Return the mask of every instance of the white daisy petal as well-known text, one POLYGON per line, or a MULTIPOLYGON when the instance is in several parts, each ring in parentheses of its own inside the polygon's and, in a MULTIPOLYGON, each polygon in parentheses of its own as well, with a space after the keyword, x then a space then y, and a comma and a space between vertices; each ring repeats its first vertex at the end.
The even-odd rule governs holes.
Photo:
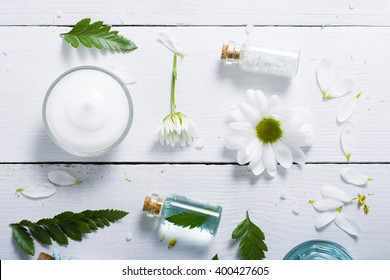
POLYGON ((256 90, 255 92, 254 99, 255 101, 254 105, 263 117, 264 116, 267 114, 268 102, 268 101, 264 93, 260 90, 256 90))
POLYGON ((252 169, 251 169, 254 175, 259 175, 264 172, 265 168, 265 167, 262 161, 261 160, 255 165, 254 165, 252 169))
POLYGON ((354 84, 354 82, 350 79, 344 79, 339 82, 333 87, 332 87, 328 90, 326 99, 333 98, 337 98, 349 93, 353 88, 354 84))
POLYGON ((357 107, 360 94, 359 94, 348 100, 341 106, 337 114, 337 122, 342 123, 349 119, 353 114, 355 111, 357 107))
POLYGON ((57 189, 54 185, 47 183, 40 183, 38 184, 33 184, 25 188, 17 189, 19 190, 16 191, 21 193, 25 196, 31 198, 44 198, 52 196, 56 191, 57 189))
POLYGON ((333 66, 330 61, 326 58, 325 58, 320 61, 320 62, 317 68, 317 80, 322 92, 323 92, 324 97, 326 95, 328 90, 332 85, 334 81, 335 75, 334 69, 333 66))
POLYGON ((291 152, 293 157, 293 161, 301 165, 305 164, 306 162, 306 157, 301 148, 296 145, 295 144, 288 141, 288 139, 283 138, 282 140, 289 148, 291 152))
POLYGON ((334 221, 337 226, 343 230, 351 235, 355 236, 359 236, 361 234, 361 230, 357 223, 353 220, 340 213, 340 214, 335 217, 334 221))
POLYGON ((272 144, 263 144, 263 153, 262 160, 263 158, 263 163, 266 169, 268 174, 273 177, 276 173, 276 161, 273 149, 271 145, 272 144))
POLYGON ((254 136, 255 135, 251 135, 247 137, 243 143, 242 141, 242 143, 238 149, 237 158, 237 163, 241 165, 248 163, 248 162, 255 156, 251 154, 247 155, 245 151, 248 145, 252 140, 254 136))
POLYGON ((351 184, 357 185, 361 186, 366 184, 373 179, 370 178, 365 174, 361 172, 361 171, 351 167, 346 167, 348 168, 344 168, 341 172, 341 175, 344 180, 351 184))
POLYGON ((344 125, 341 131, 340 137, 341 139, 341 143, 342 149, 347 159, 347 161, 349 161, 356 144, 356 129, 354 125, 351 121, 347 121, 344 125))
POLYGON ((231 134, 226 135, 224 139, 225 144, 228 149, 238 149, 242 143, 246 140, 246 136, 244 136, 239 134, 229 133, 231 134))
POLYGON ((332 211, 330 212, 324 212, 319 215, 314 225, 316 229, 320 229, 325 226, 332 222, 339 214, 339 212, 337 211, 332 211))
POLYGON ((253 104, 255 101, 255 97, 254 99, 255 93, 256 92, 252 89, 248 89, 246 92, 246 102, 249 104, 253 104))
POLYGON ((258 175, 264 171, 264 166, 262 162, 262 149, 263 145, 260 143, 261 144, 257 145, 257 149, 255 155, 251 161, 250 162, 248 168, 256 175, 258 175))
POLYGON ((285 168, 289 168, 292 166, 293 160, 292 154, 289 148, 281 141, 278 141, 272 144, 273 150, 275 154, 275 157, 277 161, 281 166, 285 168))
POLYGON ((165 32, 161 32, 160 34, 159 32, 159 41, 167 47, 168 49, 182 57, 184 57, 186 54, 180 49, 178 45, 172 37, 171 35, 165 32))
POLYGON ((321 188, 321 195, 326 199, 331 199, 345 203, 347 203, 351 202, 353 198, 344 191, 336 187, 329 185, 327 185, 321 188))
POLYGON ((245 132, 253 131, 253 125, 248 122, 230 122, 228 125, 230 129, 239 130, 245 132))
POLYGON ((52 171, 48 173, 48 179, 54 184, 63 186, 76 184, 80 184, 81 182, 81 181, 75 178, 68 173, 64 171, 60 171, 56 170, 57 171, 52 171))
POLYGON ((280 102, 280 98, 276 95, 272 95, 270 98, 267 112, 267 116, 271 116, 273 114, 278 110, 280 102))
POLYGON ((239 105, 241 112, 247 120, 249 122, 253 125, 257 125, 261 118, 261 116, 257 110, 253 107, 252 106, 247 104, 248 103, 242 103, 239 105))
POLYGON ((252 134, 252 135, 246 146, 245 151, 246 155, 249 156, 250 156, 250 161, 253 159, 258 149, 261 144, 261 143, 258 139, 256 135, 257 134, 252 134))
POLYGON ((241 110, 237 107, 239 106, 236 106, 230 110, 229 114, 232 119, 236 121, 241 122, 246 121, 245 117, 242 115, 241 110))
POLYGON ((335 211, 337 207, 338 208, 341 207, 345 204, 343 202, 334 200, 332 199, 324 199, 316 201, 311 205, 315 208, 315 209, 321 212, 328 211, 335 211))

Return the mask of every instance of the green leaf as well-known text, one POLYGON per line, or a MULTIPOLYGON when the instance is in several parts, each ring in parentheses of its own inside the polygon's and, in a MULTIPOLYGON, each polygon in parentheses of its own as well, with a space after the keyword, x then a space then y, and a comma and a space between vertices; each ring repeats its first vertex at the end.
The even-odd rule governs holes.
POLYGON ((265 238, 264 234, 259 227, 250 220, 248 210, 246 213, 246 219, 239 223, 232 233, 232 238, 235 239, 242 238, 239 244, 239 248, 241 255, 244 260, 260 260, 265 258, 265 251, 269 250, 264 242, 265 238))
POLYGON ((16 242, 17 245, 26 253, 33 256, 35 253, 35 246, 32 237, 24 227, 17 224, 11 224, 12 231, 13 233, 13 237, 16 242))
POLYGON ((91 20, 89 17, 78 22, 69 32, 61 34, 63 37, 72 47, 77 48, 79 45, 79 43, 83 44, 85 47, 90 48, 94 47, 98 49, 117 51, 132 51, 138 48, 133 42, 126 38, 120 35, 118 35, 118 31, 111 31, 111 26, 105 26, 102 21, 98 21, 91 24, 91 20))
POLYGON ((203 213, 197 212, 183 212, 178 214, 177 214, 167 217, 166 220, 172 223, 177 226, 182 227, 184 228, 189 227, 190 229, 202 226, 204 224, 209 220, 211 216, 208 215, 203 213))
POLYGON ((212 258, 212 260, 219 260, 218 254, 215 254, 212 258))
POLYGON ((68 211, 59 214, 52 218, 41 219, 36 223, 26 220, 20 221, 22 222, 10 224, 13 232, 13 237, 19 247, 28 254, 33 255, 35 254, 35 249, 34 242, 32 237, 44 244, 51 245, 53 239, 60 245, 68 245, 68 237, 74 240, 81 241, 83 237, 83 235, 91 232, 91 230, 96 230, 100 227, 108 226, 112 223, 126 216, 128 212, 117 210, 87 210, 81 213, 75 213, 68 211))

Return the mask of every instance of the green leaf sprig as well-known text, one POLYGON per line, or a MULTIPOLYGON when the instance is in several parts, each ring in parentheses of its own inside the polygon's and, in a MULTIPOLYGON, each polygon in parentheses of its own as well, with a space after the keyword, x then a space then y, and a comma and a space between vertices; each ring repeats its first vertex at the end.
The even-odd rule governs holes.
POLYGON ((103 25, 103 21, 98 21, 91 24, 91 18, 86 18, 79 21, 69 32, 60 34, 69 44, 75 48, 77 48, 81 42, 85 47, 90 48, 94 47, 98 49, 117 51, 133 51, 138 47, 130 40, 118 34, 118 31, 111 30, 111 26, 103 25))
POLYGON ((26 253, 33 256, 35 253, 35 247, 33 238, 46 245, 51 245, 53 240, 62 245, 68 245, 68 238, 78 241, 81 241, 84 234, 97 230, 99 228, 103 228, 125 217, 129 213, 124 211, 118 210, 107 209, 105 210, 87 210, 80 213, 76 213, 68 211, 57 215, 52 218, 42 219, 35 223, 27 220, 23 220, 18 223, 14 223, 10 224, 13 233, 13 237, 17 245, 26 253))
POLYGON ((259 227, 252 222, 249 217, 248 210, 246 213, 246 219, 237 225, 232 234, 232 239, 238 239, 242 237, 241 242, 240 240, 239 248, 241 255, 244 260, 260 260, 266 257, 265 256, 264 252, 269 250, 264 242, 265 238, 264 234, 259 227))
POLYGON ((190 229, 199 227, 206 223, 210 218, 211 216, 198 212, 183 212, 178 214, 177 214, 167 217, 166 220, 177 226, 190 229))

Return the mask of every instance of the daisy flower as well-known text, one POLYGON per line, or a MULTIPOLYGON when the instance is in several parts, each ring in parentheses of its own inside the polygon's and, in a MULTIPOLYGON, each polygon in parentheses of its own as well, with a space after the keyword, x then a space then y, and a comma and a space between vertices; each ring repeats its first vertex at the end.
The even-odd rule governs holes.
POLYGON ((185 54, 182 50, 180 50, 177 43, 173 40, 169 34, 165 33, 160 33, 160 42, 165 45, 168 49, 174 53, 173 67, 171 89, 171 114, 167 115, 163 120, 162 124, 158 128, 156 132, 156 136, 159 141, 161 145, 165 145, 173 147, 178 143, 182 146, 189 145, 192 143, 194 138, 197 137, 197 134, 194 123, 184 114, 176 111, 175 96, 175 86, 177 78, 177 58, 178 54, 181 58, 184 58, 185 54))
POLYGON ((225 138, 225 144, 228 149, 233 149, 238 150, 237 157, 237 162, 241 165, 249 163, 249 168, 256 176, 262 173, 266 170, 271 177, 275 176, 277 169, 277 163, 286 168, 290 168, 293 162, 304 164, 306 159, 301 147, 310 145, 313 140, 313 135, 308 124, 304 120, 309 113, 307 109, 303 108, 297 109, 289 109, 280 107, 280 100, 278 96, 274 95, 268 100, 263 92, 259 90, 254 91, 250 89, 246 94, 246 101, 235 106, 231 113, 232 120, 228 125, 230 131, 225 138))

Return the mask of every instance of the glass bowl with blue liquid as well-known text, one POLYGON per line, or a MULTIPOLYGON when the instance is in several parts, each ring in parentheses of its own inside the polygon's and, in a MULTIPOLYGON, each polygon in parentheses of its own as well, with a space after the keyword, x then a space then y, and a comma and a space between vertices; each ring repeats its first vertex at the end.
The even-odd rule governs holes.
POLYGON ((330 241, 320 240, 311 240, 302 243, 291 249, 283 259, 284 260, 351 260, 353 259, 350 254, 345 248, 338 244, 330 241))

